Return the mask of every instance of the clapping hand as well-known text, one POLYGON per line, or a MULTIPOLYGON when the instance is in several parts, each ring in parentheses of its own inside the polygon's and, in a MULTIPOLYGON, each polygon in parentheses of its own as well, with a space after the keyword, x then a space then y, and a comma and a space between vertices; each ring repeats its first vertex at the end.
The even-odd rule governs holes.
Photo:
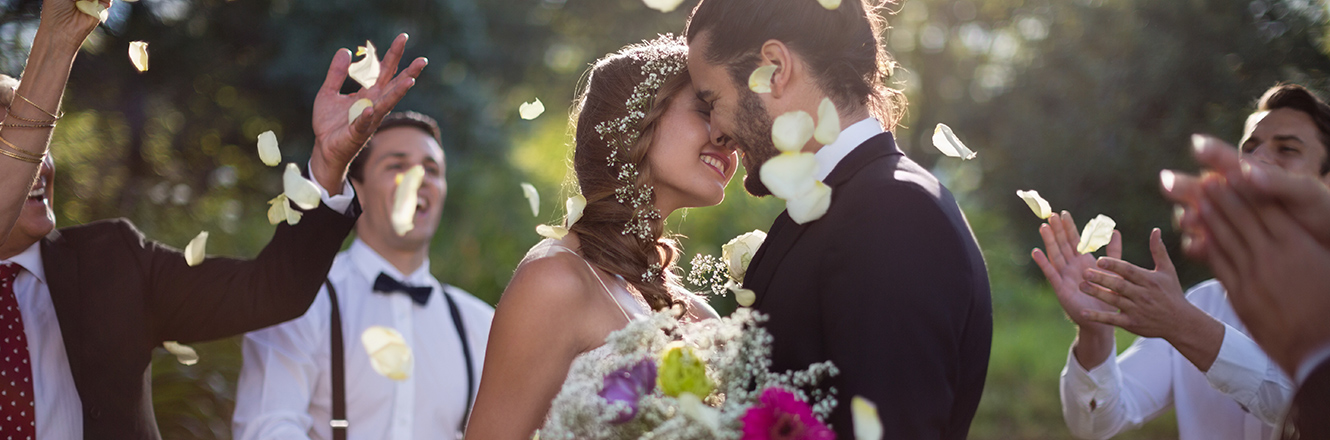
POLYGON ((321 186, 333 194, 337 194, 342 190, 349 165, 377 129, 382 120, 405 95, 428 62, 425 58, 416 58, 399 76, 397 67, 402 57, 408 36, 401 33, 394 41, 380 64, 379 80, 372 86, 348 95, 341 94, 339 90, 347 78, 352 56, 348 49, 339 49, 332 61, 324 83, 316 96, 312 121, 315 138, 315 144, 311 162, 311 174, 321 186), (353 104, 360 99, 369 99, 374 104, 360 113, 353 122, 348 120, 348 115, 353 104))
MULTIPOLYGON (((1082 254, 1076 251, 1079 238, 1074 220, 1068 212, 1064 211, 1060 214, 1053 214, 1048 220, 1047 224, 1041 225, 1039 231, 1045 245, 1046 251, 1037 248, 1032 251, 1032 257, 1051 284, 1058 299, 1070 319, 1083 329, 1111 334, 1112 327, 1088 318, 1085 312, 1113 312, 1117 310, 1100 300, 1081 292, 1080 286, 1084 281, 1084 273, 1095 266, 1095 257, 1090 254, 1082 254)), ((1107 248, 1108 255, 1115 258, 1120 257, 1121 251, 1121 237, 1119 232, 1115 230, 1107 248)))
POLYGON ((1092 321, 1120 327, 1140 336, 1169 338, 1180 331, 1189 331, 1183 326, 1189 321, 1183 318, 1200 310, 1187 301, 1173 264, 1161 237, 1161 230, 1154 228, 1150 237, 1150 250, 1155 263, 1155 270, 1148 270, 1115 257, 1107 257, 1097 260, 1097 268, 1086 270, 1085 277, 1086 281, 1079 286, 1080 290, 1115 308, 1117 312, 1097 310, 1086 311, 1086 318, 1092 321))

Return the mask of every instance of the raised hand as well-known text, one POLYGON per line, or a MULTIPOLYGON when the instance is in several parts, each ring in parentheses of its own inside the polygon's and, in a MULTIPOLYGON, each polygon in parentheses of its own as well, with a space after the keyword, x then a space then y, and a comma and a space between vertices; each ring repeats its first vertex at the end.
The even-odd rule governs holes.
MULTIPOLYGON (((1095 266, 1096 262, 1094 255, 1077 253, 1076 248, 1080 238, 1074 220, 1068 212, 1064 211, 1059 215, 1055 213, 1048 219, 1048 223, 1040 226, 1040 234, 1043 239, 1046 251, 1037 248, 1032 251, 1032 257, 1051 284, 1060 303, 1071 320, 1086 330, 1111 333, 1112 327, 1087 318, 1085 312, 1089 311, 1102 312, 1112 312, 1117 310, 1100 300, 1081 292, 1080 286, 1084 281, 1084 273, 1095 266)), ((1110 257, 1119 258, 1121 254, 1121 235, 1116 229, 1107 248, 1107 253, 1110 257)))
POLYGON ((311 174, 330 194, 338 194, 343 187, 349 165, 377 129, 382 120, 405 95, 428 62, 425 58, 416 58, 399 76, 397 67, 402 57, 408 36, 401 33, 394 41, 381 62, 379 79, 373 87, 362 89, 352 94, 344 95, 338 92, 348 75, 347 71, 352 57, 348 49, 339 49, 334 57, 324 82, 316 97, 312 121, 315 138, 315 144, 311 162, 311 174), (372 107, 363 110, 353 123, 348 120, 348 115, 353 104, 360 99, 370 99, 373 103, 372 107))
MULTIPOLYGON (((77 9, 75 0, 44 0, 43 2, 39 27, 39 32, 48 32, 52 42, 67 50, 77 50, 89 34, 100 24, 100 20, 77 9)), ((113 0, 89 0, 97 2, 108 8, 112 5, 113 0)))

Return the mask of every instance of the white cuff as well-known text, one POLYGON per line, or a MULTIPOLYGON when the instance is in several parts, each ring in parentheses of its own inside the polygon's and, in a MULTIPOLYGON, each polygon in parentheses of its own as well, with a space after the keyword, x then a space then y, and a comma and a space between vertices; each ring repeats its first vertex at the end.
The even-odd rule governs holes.
POLYGON ((1076 358, 1073 350, 1069 350, 1067 362, 1062 372, 1063 380, 1068 394, 1075 398, 1077 406, 1087 411, 1094 411, 1104 408, 1106 402, 1115 401, 1118 393, 1121 374, 1117 360, 1116 340, 1108 357, 1099 365, 1092 369, 1087 371, 1076 358), (1093 400, 1096 404, 1092 410, 1090 404, 1093 400))
MULTIPOLYGON (((320 192, 322 202, 336 212, 346 214, 355 196, 354 190, 348 179, 344 184, 341 193, 337 195, 330 195, 329 191, 324 188, 317 179, 313 179, 312 173, 309 179, 320 192)), ((309 163, 306 169, 312 169, 309 163)))
POLYGON ((1224 324, 1224 336, 1217 356, 1209 370, 1205 374, 1207 380, 1213 388, 1231 397, 1246 409, 1258 400, 1257 392, 1260 388, 1270 366, 1270 360, 1254 341, 1228 324, 1224 324))

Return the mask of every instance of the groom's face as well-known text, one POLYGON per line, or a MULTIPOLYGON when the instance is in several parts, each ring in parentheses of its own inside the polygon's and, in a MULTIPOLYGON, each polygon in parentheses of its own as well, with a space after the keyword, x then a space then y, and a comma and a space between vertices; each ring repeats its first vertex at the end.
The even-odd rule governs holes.
POLYGON ((688 69, 698 97, 710 111, 712 139, 727 138, 735 140, 742 155, 742 162, 747 171, 744 180, 744 188, 753 196, 765 196, 771 194, 759 178, 761 165, 781 152, 773 146, 771 136, 772 118, 758 95, 735 81, 725 65, 708 63, 704 51, 709 39, 709 32, 704 32, 689 41, 688 69))

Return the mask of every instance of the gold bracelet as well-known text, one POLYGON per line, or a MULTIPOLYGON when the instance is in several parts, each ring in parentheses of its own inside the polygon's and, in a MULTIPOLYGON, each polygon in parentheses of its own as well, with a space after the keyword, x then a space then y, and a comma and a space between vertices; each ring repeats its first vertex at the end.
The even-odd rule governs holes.
MULTIPOLYGON (((9 147, 12 152, 21 155, 26 156, 31 159, 40 162, 44 157, 46 153, 45 151, 40 154, 35 154, 20 148, 2 137, 0 137, 0 142, 9 147)), ((7 151, 2 147, 0 147, 0 151, 7 151)))
POLYGON ((43 120, 26 118, 13 113, 12 105, 7 108, 7 117, 12 117, 21 121, 23 121, 38 124, 53 124, 57 122, 57 120, 43 120))
POLYGON ((29 124, 11 123, 6 120, 0 119, 0 127, 29 128, 45 128, 52 129, 56 127, 56 122, 52 121, 39 123, 35 124, 29 124))
POLYGON ((0 154, 2 154, 21 161, 36 164, 40 164, 45 158, 39 159, 28 158, 11 152, 3 148, 0 148, 0 154))
MULTIPOLYGON (((64 117, 63 112, 59 115, 46 110, 41 107, 34 102, 23 96, 17 93, 17 90, 15 90, 13 95, 19 98, 28 103, 28 104, 58 121, 60 119, 64 117)), ((12 110, 12 103, 11 105, 11 112, 12 110)))

